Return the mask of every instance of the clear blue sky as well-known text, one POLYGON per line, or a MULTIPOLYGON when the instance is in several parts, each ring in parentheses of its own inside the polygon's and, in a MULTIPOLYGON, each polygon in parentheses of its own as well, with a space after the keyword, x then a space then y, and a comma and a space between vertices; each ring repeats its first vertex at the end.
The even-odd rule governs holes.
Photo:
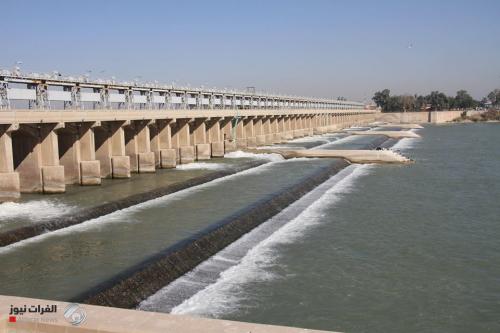
POLYGON ((369 99, 377 89, 389 88, 395 93, 426 93, 436 89, 452 94, 462 87, 479 99, 495 88, 500 88, 500 1, 429 1, 425 0, 405 1, 335 1, 307 0, 299 1, 150 1, 146 0, 126 1, 45 1, 1 0, 0 15, 2 19, 2 45, 0 49, 0 68, 11 68, 16 61, 23 61, 22 70, 36 72, 58 70, 65 75, 79 75, 91 68, 93 78, 114 76, 121 80, 131 80, 140 75, 144 81, 212 86, 240 88, 251 86, 272 92, 331 97, 343 96, 358 100, 369 99))

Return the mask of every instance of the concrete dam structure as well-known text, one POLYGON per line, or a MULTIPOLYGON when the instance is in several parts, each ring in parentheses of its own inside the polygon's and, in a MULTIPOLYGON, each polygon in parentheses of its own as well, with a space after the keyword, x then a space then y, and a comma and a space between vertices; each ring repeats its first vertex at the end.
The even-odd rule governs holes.
POLYGON ((295 138, 338 130, 356 124, 375 121, 378 111, 365 109, 362 103, 344 101, 198 89, 192 89, 153 85, 143 85, 54 77, 9 75, 1 74, 0 80, 0 201, 16 199, 23 193, 63 193, 67 184, 99 185, 102 178, 130 178, 132 173, 152 173, 159 168, 173 168, 177 165, 218 157, 234 150, 278 143, 295 138))

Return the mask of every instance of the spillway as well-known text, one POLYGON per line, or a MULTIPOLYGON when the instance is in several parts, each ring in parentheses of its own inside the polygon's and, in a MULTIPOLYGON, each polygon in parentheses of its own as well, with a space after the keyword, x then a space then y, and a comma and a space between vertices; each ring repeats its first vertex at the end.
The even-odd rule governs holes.
MULTIPOLYGON (((133 206, 71 227, 51 232, 1 248, 0 255, 2 262, 0 293, 52 299, 69 300, 93 291, 104 283, 117 282, 123 273, 163 251, 192 237, 206 228, 257 205, 298 184, 340 161, 335 159, 300 159, 288 160, 274 159, 260 166, 133 206)), ((366 146, 365 136, 353 139, 331 135, 317 137, 305 142, 299 140, 288 144, 322 145, 327 141, 333 145, 348 141, 354 144, 360 139, 366 146)), ((73 207, 76 211, 96 204, 98 200, 88 199, 79 207, 73 207)), ((249 157, 229 159, 231 165, 248 162, 249 157)))

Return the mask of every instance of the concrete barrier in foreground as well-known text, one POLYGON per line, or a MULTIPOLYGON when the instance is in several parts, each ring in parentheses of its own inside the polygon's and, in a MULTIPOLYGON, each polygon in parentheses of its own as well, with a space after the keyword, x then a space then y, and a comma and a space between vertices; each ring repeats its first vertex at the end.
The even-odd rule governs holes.
POLYGON ((148 333, 181 332, 186 333, 220 333, 224 332, 239 333, 286 333, 319 333, 324 331, 288 327, 221 320, 200 318, 188 316, 130 310, 99 306, 81 305, 55 301, 8 296, 0 296, 0 333, 61 332, 71 333, 84 332, 129 333, 135 332, 148 333))

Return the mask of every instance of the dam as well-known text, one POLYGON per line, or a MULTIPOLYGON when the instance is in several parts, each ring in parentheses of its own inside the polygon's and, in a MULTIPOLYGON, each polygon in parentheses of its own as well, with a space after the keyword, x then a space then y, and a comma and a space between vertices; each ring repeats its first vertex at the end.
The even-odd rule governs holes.
POLYGON ((374 121, 377 111, 366 109, 362 103, 332 100, 197 89, 182 89, 170 86, 91 81, 85 78, 76 79, 37 75, 25 76, 3 73, 0 77, 0 201, 18 198, 21 193, 64 193, 67 184, 100 185, 103 178, 129 178, 134 173, 153 173, 158 169, 219 157, 236 149, 278 143, 295 138, 324 133, 359 123, 374 121))
MULTIPOLYGON (((459 115, 457 111, 383 115, 356 102, 311 99, 205 90, 179 90, 173 87, 129 86, 111 83, 42 78, 4 76, 0 116, 2 149, 0 183, 3 203, 0 207, 0 257, 2 262, 0 295, 3 303, 55 302, 62 308, 73 302, 83 303, 89 314, 88 330, 97 330, 104 325, 111 331, 128 331, 123 326, 106 319, 98 313, 134 318, 143 324, 148 315, 131 309, 178 314, 206 313, 205 302, 211 298, 199 299, 226 278, 228 273, 247 263, 249 254, 288 229, 309 225, 303 214, 350 181, 362 176, 365 169, 382 162, 391 168, 398 164, 411 166, 410 159, 390 148, 406 140, 421 140, 427 128, 416 124, 437 123, 450 120, 459 115)), ((202 325, 212 325, 216 331, 228 326, 255 331, 291 331, 295 329, 177 316, 155 313, 154 318, 165 327, 190 327, 195 331, 202 325)), ((65 321, 54 326, 48 325, 47 330, 64 328, 72 331, 65 321)), ((312 328, 331 330, 333 326, 308 324, 312 328)), ((5 323, 6 329, 16 328, 15 324, 5 323)))

